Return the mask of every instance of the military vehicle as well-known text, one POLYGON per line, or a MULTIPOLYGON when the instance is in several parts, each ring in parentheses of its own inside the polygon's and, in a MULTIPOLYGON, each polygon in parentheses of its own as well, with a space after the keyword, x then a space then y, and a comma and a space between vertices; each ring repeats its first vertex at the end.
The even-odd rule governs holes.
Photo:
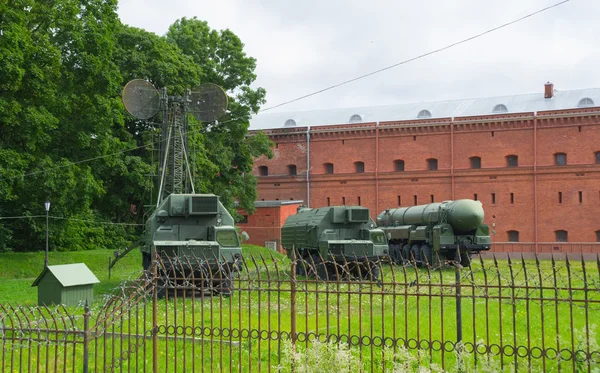
POLYGON ((132 247, 115 253, 115 257, 109 265, 109 270, 122 257, 136 247, 140 247, 142 254, 142 267, 148 269, 157 256, 163 259, 159 271, 162 293, 183 283, 191 282, 199 289, 208 289, 219 294, 230 294, 233 276, 240 266, 242 250, 233 219, 215 194, 196 194, 188 152, 188 114, 194 116, 205 128, 209 128, 212 122, 224 114, 227 107, 227 94, 218 86, 207 82, 192 90, 186 90, 182 96, 169 96, 165 87, 159 92, 150 82, 136 78, 125 85, 122 98, 125 108, 138 120, 147 120, 161 112, 162 123, 147 123, 161 128, 158 156, 157 201, 146 222, 144 236, 132 247))
POLYGON ((484 214, 481 202, 468 199, 450 201, 400 208, 388 209, 379 214, 376 219, 377 226, 385 232, 389 242, 390 254, 393 261, 397 263, 414 260, 419 264, 427 263, 434 266, 438 265, 439 261, 460 259, 463 266, 469 266, 471 254, 490 249, 490 238, 488 225, 483 224, 484 214))
POLYGON ((202 279, 213 278, 212 284, 200 284, 204 287, 211 287, 222 294, 229 294, 231 290, 231 279, 233 272, 240 269, 242 249, 234 223, 234 220, 215 194, 171 194, 164 200, 146 222, 146 235, 144 243, 141 247, 142 255, 142 261, 144 269, 149 269, 156 252, 165 262, 176 264, 177 276, 188 278, 193 272, 193 278, 202 279))
POLYGON ((298 275, 315 275, 321 279, 335 280, 345 276, 360 279, 377 280, 379 275, 379 261, 386 259, 389 250, 384 232, 380 229, 375 228, 374 222, 370 217, 370 212, 368 208, 357 206, 333 206, 314 209, 299 207, 297 213, 287 218, 282 228, 281 235, 282 246, 287 250, 289 255, 295 254, 300 260, 296 267, 298 275))

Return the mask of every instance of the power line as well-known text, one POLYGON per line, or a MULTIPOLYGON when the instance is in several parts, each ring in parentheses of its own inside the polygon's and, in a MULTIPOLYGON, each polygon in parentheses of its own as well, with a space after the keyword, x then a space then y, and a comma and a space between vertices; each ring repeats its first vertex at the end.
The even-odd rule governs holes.
POLYGON ((394 64, 354 78, 325 88, 305 95, 267 108, 259 110, 262 112, 277 108, 330 90, 365 78, 382 72, 434 54, 473 40, 485 35, 501 29, 541 13, 571 1, 569 0, 564 0, 519 18, 487 30, 478 34, 431 51, 394 64))
MULTIPOLYGON (((495 27, 470 37, 461 40, 431 51, 394 64, 357 77, 293 99, 264 109, 258 111, 263 112, 277 108, 342 86, 408 63, 443 51, 468 42, 526 19, 569 2, 571 0, 564 0, 514 20, 495 27)), ((57 166, 25 174, 21 177, 26 177, 47 172, 53 170, 67 167, 113 156, 155 145, 167 140, 159 140, 159 141, 113 153, 99 156, 69 163, 65 165, 57 166)), ((220 123, 222 124, 241 119, 242 117, 230 119, 220 123)), ((14 175, 11 179, 20 177, 14 175)))
MULTIPOLYGON (((49 218, 56 220, 64 220, 75 221, 86 222, 96 224, 110 225, 133 226, 142 226, 145 224, 129 223, 119 223, 104 221, 99 221, 87 219, 83 219, 73 218, 54 216, 50 215, 49 218)), ((0 217, 0 220, 17 219, 43 218, 47 215, 33 215, 31 216, 18 216, 0 217)))
MULTIPOLYGON (((73 166, 79 164, 87 163, 92 161, 122 154, 136 150, 141 149, 160 144, 162 142, 168 141, 167 139, 163 139, 143 145, 123 150, 118 152, 103 155, 72 162, 70 160, 68 164, 41 169, 41 170, 28 173, 21 175, 17 175, 6 178, 9 180, 16 179, 20 177, 24 178, 26 177, 44 173, 54 170, 73 166)), ((242 119, 246 117, 237 117, 218 123, 223 124, 242 119)), ((190 125, 190 127, 194 127, 197 125, 190 125)), ((183 134, 189 133, 189 130, 183 134)))

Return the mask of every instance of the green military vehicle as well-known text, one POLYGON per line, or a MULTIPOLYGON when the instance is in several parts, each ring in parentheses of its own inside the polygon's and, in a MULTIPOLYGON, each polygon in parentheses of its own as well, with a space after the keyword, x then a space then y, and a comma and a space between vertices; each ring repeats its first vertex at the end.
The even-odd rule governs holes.
POLYGON ((377 226, 385 232, 389 241, 390 255, 394 262, 401 263, 414 260, 419 264, 427 263, 434 266, 438 265, 439 261, 460 259, 463 266, 469 266, 471 254, 490 249, 491 243, 488 225, 483 224, 484 214, 481 202, 468 199, 441 202, 402 208, 387 209, 377 216, 377 226))
POLYGON ((162 258, 167 266, 165 271, 174 272, 175 276, 167 276, 179 278, 192 276, 199 281, 211 277, 213 284, 193 284, 201 288, 211 287, 218 293, 227 294, 231 292, 232 280, 232 274, 239 269, 241 263, 242 249, 232 216, 220 202, 218 196, 211 194, 172 194, 164 199, 146 222, 146 231, 143 244, 141 248, 143 265, 144 269, 149 268, 156 253, 162 258))
POLYGON ((375 228, 374 222, 370 217, 370 212, 368 208, 357 206, 333 206, 314 209, 300 207, 296 214, 287 218, 282 228, 281 235, 282 246, 287 250, 290 255, 295 254, 299 261, 296 267, 298 275, 315 275, 322 279, 338 279, 345 276, 361 279, 377 280, 379 275, 379 262, 387 258, 389 250, 384 232, 380 229, 375 228))

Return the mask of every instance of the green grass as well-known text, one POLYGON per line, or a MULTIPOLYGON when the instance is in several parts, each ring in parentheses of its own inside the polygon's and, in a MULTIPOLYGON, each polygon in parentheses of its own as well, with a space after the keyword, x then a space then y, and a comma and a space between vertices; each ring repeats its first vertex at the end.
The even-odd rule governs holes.
MULTIPOLYGON (((33 252, 29 253, 0 253, 0 303, 21 304, 33 305, 37 303, 37 288, 31 286, 34 281, 43 269, 44 257, 44 252, 33 252)), ((112 270, 111 279, 108 278, 108 258, 112 256, 112 252, 107 250, 92 250, 88 251, 64 252, 49 252, 49 264, 54 265, 74 263, 85 263, 101 282, 95 286, 95 295, 108 293, 124 280, 137 277, 141 272, 141 255, 139 251, 134 251, 119 261, 112 270)))
MULTIPOLYGON (((597 351, 600 340, 597 335, 600 291, 600 271, 595 262, 577 262, 557 262, 554 270, 550 261, 508 262, 476 261, 471 271, 463 270, 461 278, 462 288, 463 342, 494 344, 547 347, 597 351), (594 300, 586 308, 569 300, 583 300, 594 300), (543 303, 533 298, 544 298, 543 303)), ((299 278, 296 284, 296 331, 338 335, 360 335, 456 341, 455 272, 453 268, 430 272, 423 269, 394 267, 385 269, 382 287, 374 283, 325 283, 299 278)), ((160 300, 157 305, 158 325, 228 329, 291 331, 291 262, 287 257, 260 247, 245 246, 246 263, 247 268, 236 281, 237 290, 232 297, 204 296, 160 300)), ((264 369, 280 364, 282 342, 243 337, 233 338, 240 345, 229 345, 230 338, 209 335, 199 342, 159 340, 159 364, 162 371, 171 370, 174 365, 185 366, 191 371, 202 365, 208 371, 242 367, 242 371, 264 369), (223 339, 226 343, 211 342, 223 339)), ((35 304, 36 290, 30 287, 43 262, 43 253, 0 254, 0 303, 35 304)), ((108 294, 118 287, 121 280, 136 278, 141 272, 141 258, 138 252, 132 253, 115 266, 112 280, 107 280, 108 251, 52 253, 50 263, 85 262, 102 282, 96 289, 96 294, 108 294)), ((107 332, 114 333, 150 330, 151 324, 152 300, 147 303, 135 305, 123 315, 115 318, 116 324, 109 325, 107 332)), ((359 357, 367 371, 389 365, 390 351, 385 352, 382 347, 352 347, 349 352, 359 357)), ((99 339, 95 348, 103 357, 105 348, 110 361, 132 346, 130 339, 99 339)), ((443 360, 447 370, 458 363, 454 352, 430 351, 426 349, 419 352, 425 366, 432 362, 439 365, 443 360)), ((123 362, 127 368, 144 362, 143 350, 147 361, 152 347, 149 340, 131 360, 123 362)), ((541 358, 529 363, 527 357, 518 359, 519 371, 542 371, 541 358)), ((478 355, 479 364, 490 361, 498 367, 500 356, 478 355)), ((299 342, 296 351, 303 353, 311 348, 310 344, 299 342)), ((510 370, 515 358, 504 356, 503 362, 510 370)), ((556 361, 549 361, 546 369, 551 371, 557 368, 556 361)), ((472 366, 475 354, 466 354, 464 358, 472 366)), ((571 362, 564 361, 562 370, 572 370, 571 362)), ((159 330, 159 336, 173 336, 172 332, 159 330)), ((99 306, 93 309, 96 316, 102 313, 99 306)), ((418 353, 413 349, 410 353, 414 357, 418 353)))

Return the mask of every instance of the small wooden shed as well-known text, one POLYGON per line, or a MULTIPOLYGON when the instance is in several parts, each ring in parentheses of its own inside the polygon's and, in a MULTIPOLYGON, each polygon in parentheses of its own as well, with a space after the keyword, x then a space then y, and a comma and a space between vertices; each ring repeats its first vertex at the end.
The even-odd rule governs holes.
POLYGON ((78 263, 74 264, 47 266, 31 286, 38 287, 38 305, 42 306, 56 304, 62 304, 66 306, 73 306, 80 305, 86 302, 92 303, 94 295, 93 285, 100 282, 84 263, 78 263))

